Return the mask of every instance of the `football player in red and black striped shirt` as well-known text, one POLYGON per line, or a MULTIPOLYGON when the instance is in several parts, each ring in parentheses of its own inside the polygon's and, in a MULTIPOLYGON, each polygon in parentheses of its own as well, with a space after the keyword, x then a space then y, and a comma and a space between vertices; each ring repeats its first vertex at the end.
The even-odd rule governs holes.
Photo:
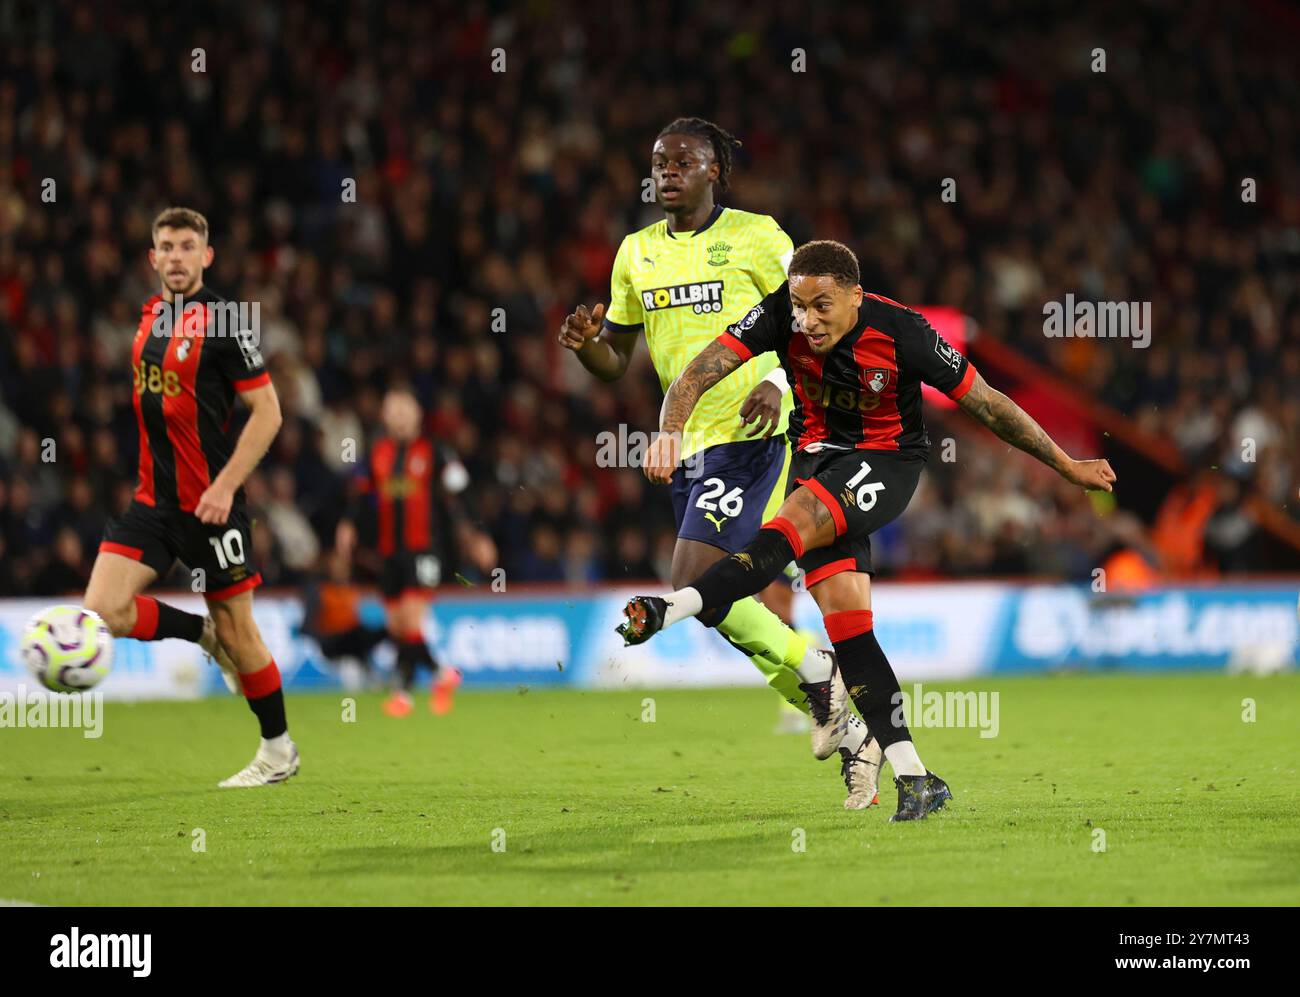
POLYGON ((133 343, 134 407, 140 436, 137 487, 129 510, 107 525, 85 596, 85 605, 102 617, 114 635, 146 640, 178 638, 198 643, 221 667, 231 691, 241 690, 260 724, 262 740, 252 763, 219 785, 230 787, 266 785, 290 778, 299 768, 297 748, 289 737, 279 671, 252 618, 252 591, 262 579, 247 557, 251 544, 242 484, 269 447, 281 423, 280 405, 259 351, 255 330, 236 322, 225 301, 203 286, 203 274, 214 258, 205 217, 189 208, 168 208, 154 220, 149 261, 161 280, 161 292, 145 303, 133 343), (192 615, 141 593, 179 560, 190 569, 205 595, 209 616, 192 615), (243 399, 252 413, 233 448, 227 432, 235 395, 243 399))
POLYGON ((894 769, 900 802, 894 820, 921 819, 952 797, 947 785, 922 764, 899 712, 899 684, 873 633, 870 597, 870 535, 905 511, 930 450, 921 412, 921 382, 933 385, 1001 437, 1085 489, 1111 491, 1115 476, 1106 460, 1073 461, 1014 401, 988 386, 969 361, 943 340, 920 314, 888 299, 862 292, 856 256, 839 242, 822 241, 805 244, 793 255, 786 285, 770 295, 701 352, 681 374, 666 397, 662 434, 647 451, 643 467, 651 481, 668 482, 679 462, 681 431, 701 394, 754 355, 775 350, 795 390, 795 406, 788 430, 795 451, 785 503, 745 549, 714 565, 689 586, 662 597, 636 597, 628 602, 620 631, 630 643, 640 643, 668 624, 762 590, 794 558, 806 573, 807 585, 821 611, 849 692, 894 769))
POLYGON ((365 505, 373 503, 375 527, 374 545, 381 560, 381 590, 385 600, 388 633, 397 649, 398 687, 383 705, 386 715, 408 716, 413 708, 410 692, 418 669, 424 667, 434 672, 430 708, 436 715, 449 712, 462 675, 453 667, 440 667, 424 638, 421 626, 430 596, 442 578, 442 562, 438 554, 440 521, 450 513, 459 542, 481 569, 488 570, 496 557, 493 542, 458 513, 453 500, 468 485, 468 473, 453 453, 421 434, 422 412, 418 401, 406 386, 392 388, 385 394, 381 415, 387 435, 376 441, 353 482, 353 502, 336 533, 336 547, 348 555, 356 542, 356 524, 365 505))

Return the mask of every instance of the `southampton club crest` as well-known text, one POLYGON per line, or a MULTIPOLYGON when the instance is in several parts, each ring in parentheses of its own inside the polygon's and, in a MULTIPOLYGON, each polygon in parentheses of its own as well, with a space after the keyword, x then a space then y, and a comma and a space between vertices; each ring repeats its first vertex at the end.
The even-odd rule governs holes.
POLYGON ((880 394, 885 390, 889 383, 889 371, 881 369, 873 369, 865 372, 866 381, 866 385, 874 394, 880 394))

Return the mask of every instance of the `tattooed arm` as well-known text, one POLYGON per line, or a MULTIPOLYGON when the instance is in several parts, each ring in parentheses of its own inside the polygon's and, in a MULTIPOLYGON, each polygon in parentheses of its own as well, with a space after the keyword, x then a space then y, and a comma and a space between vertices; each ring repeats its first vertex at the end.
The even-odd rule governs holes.
POLYGON ((670 387, 665 401, 661 423, 661 431, 647 450, 642 470, 653 483, 668 483, 679 461, 681 450, 681 434, 699 399, 706 391, 744 363, 741 356, 717 340, 704 348, 686 367, 670 387))
POLYGON ((734 351, 715 340, 704 348, 687 366, 669 388, 665 403, 661 429, 667 433, 678 433, 682 432, 699 399, 706 391, 724 378, 744 362, 734 351))
POLYGON ((1072 483, 1090 490, 1112 491, 1112 484, 1117 478, 1105 459, 1077 461, 1069 457, 1028 414, 1023 411, 1013 400, 990 386, 977 372, 970 389, 956 402, 965 412, 985 425, 1004 441, 1036 458, 1072 483))

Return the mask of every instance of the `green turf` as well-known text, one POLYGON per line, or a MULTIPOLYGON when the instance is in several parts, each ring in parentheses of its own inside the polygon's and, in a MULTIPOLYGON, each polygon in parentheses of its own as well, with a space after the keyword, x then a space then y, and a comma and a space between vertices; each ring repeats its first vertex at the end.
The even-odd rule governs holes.
POLYGON ((253 719, 241 702, 227 698, 180 704, 108 704, 103 738, 87 741, 79 731, 0 729, 0 898, 54 904, 1300 904, 1300 675, 1267 678, 1070 676, 1006 679, 971 686, 1000 692, 1000 736, 982 740, 972 728, 915 731, 922 758, 950 782, 957 797, 946 811, 916 825, 892 825, 893 790, 871 811, 846 813, 836 761, 814 762, 802 737, 773 735, 776 701, 766 690, 462 693, 454 715, 388 720, 374 696, 359 697, 356 723, 341 722, 340 695, 291 696, 289 719, 303 755, 302 774, 284 787, 219 791, 214 784, 246 762, 255 744, 253 719), (655 723, 641 722, 645 697, 655 699, 655 723), (1257 703, 1257 722, 1241 720, 1246 697, 1257 703), (195 828, 205 831, 206 852, 193 851, 195 828), (505 851, 493 851, 494 829, 504 829, 505 851), (1106 832, 1106 851, 1093 851, 1097 828, 1106 832))

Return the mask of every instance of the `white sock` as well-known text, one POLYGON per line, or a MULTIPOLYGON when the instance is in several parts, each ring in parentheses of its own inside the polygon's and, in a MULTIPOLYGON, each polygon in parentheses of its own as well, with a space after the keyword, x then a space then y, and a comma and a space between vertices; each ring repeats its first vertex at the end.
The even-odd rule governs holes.
POLYGON ((868 737, 868 729, 866 725, 856 714, 850 713, 847 730, 841 743, 841 748, 847 749, 851 754, 856 753, 868 737))
POLYGON ((292 742, 287 731, 282 734, 272 739, 262 739, 260 751, 279 756, 287 755, 292 745, 292 742))
POLYGON ((668 602, 663 627, 666 628, 684 619, 697 615, 703 608, 702 598, 699 592, 691 586, 673 592, 663 597, 668 602))
POLYGON ((921 761, 912 741, 906 740, 893 743, 884 749, 884 755, 891 765, 896 776, 918 776, 925 775, 927 770, 921 761))
POLYGON ((813 684, 827 681, 831 678, 832 664, 832 657, 824 650, 810 646, 796 670, 802 682, 806 684, 813 684))

